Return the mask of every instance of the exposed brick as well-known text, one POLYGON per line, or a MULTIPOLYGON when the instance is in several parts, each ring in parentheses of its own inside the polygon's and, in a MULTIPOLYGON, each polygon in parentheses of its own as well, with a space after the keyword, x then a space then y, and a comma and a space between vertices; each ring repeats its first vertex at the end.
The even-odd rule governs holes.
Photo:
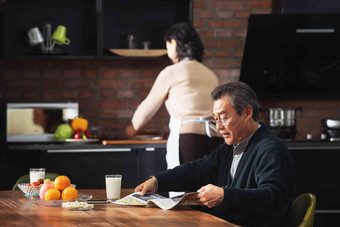
POLYGON ((59 91, 52 90, 48 89, 49 90, 45 90, 43 93, 43 97, 50 100, 51 99, 56 99, 60 97, 61 92, 59 91))
POLYGON ((104 90, 100 91, 99 95, 100 95, 101 98, 112 98, 116 97, 116 93, 115 91, 111 89, 112 90, 104 90))
POLYGON ((229 20, 227 21, 224 20, 220 21, 208 21, 207 24, 209 28, 241 28, 243 26, 243 22, 240 20, 229 20))
POLYGON ((215 17, 215 13, 212 11, 202 11, 198 13, 199 18, 204 19, 208 19, 213 18, 215 17))
POLYGON ((116 78, 118 75, 118 71, 116 70, 104 70, 103 73, 103 78, 107 79, 112 78, 116 78))
POLYGON ((236 18, 247 18, 248 20, 250 13, 250 11, 235 11, 234 13, 236 18))
POLYGON ((212 38, 214 34, 214 31, 212 30, 201 30, 198 32, 200 36, 202 39, 206 37, 212 38))
POLYGON ((43 78, 50 78, 55 79, 53 78, 58 78, 62 77, 62 72, 58 70, 47 70, 43 71, 43 78))
POLYGON ((61 97, 67 99, 71 99, 79 97, 78 90, 65 90, 61 93, 61 97))
POLYGON ((134 98, 136 96, 134 91, 130 90, 120 90, 119 92, 118 90, 117 98, 134 98))
POLYGON ((77 69, 71 69, 67 70, 64 70, 64 77, 68 79, 82 78, 81 77, 81 70, 77 69))
POLYGON ((195 19, 193 23, 193 25, 196 29, 200 28, 204 28, 205 26, 205 22, 203 20, 199 20, 195 19))
POLYGON ((100 80, 98 84, 99 87, 104 88, 113 88, 111 89, 118 88, 127 88, 128 82, 128 81, 120 79, 116 79, 118 80, 100 80))
POLYGON ((28 78, 32 79, 36 78, 40 78, 40 71, 34 70, 24 70, 22 73, 22 77, 24 78, 28 78))
POLYGON ((88 99, 92 99, 95 98, 95 92, 96 91, 87 89, 83 89, 79 91, 79 97, 88 99))
POLYGON ((154 70, 145 70, 141 72, 141 77, 156 77, 158 73, 159 72, 157 72, 154 70))
POLYGON ((133 81, 132 80, 133 87, 140 88, 144 87, 145 88, 151 88, 153 86, 154 82, 154 80, 150 79, 138 79, 133 81))
POLYGON ((204 1, 200 1, 196 0, 194 1, 193 2, 193 8, 196 9, 205 9, 206 7, 206 2, 204 1))
POLYGON ((216 31, 216 38, 227 38, 232 37, 232 31, 230 30, 224 30, 220 29, 216 31))
POLYGON ((233 12, 231 11, 218 11, 217 13, 216 11, 217 18, 224 19, 228 19, 233 17, 233 12))
POLYGON ((220 50, 216 52, 215 56, 218 57, 227 57, 231 56, 230 50, 220 50))
POLYGON ((244 53, 243 49, 238 49, 240 50, 235 50, 233 56, 238 58, 242 58, 243 57, 243 53, 244 53))
POLYGON ((122 78, 126 78, 137 77, 139 75, 137 71, 135 70, 121 70, 120 73, 120 77, 122 78))
POLYGON ((86 78, 90 79, 90 78, 94 79, 95 78, 99 78, 99 71, 97 70, 84 70, 83 73, 83 77, 86 78))
POLYGON ((103 110, 99 113, 100 117, 109 118, 117 117, 116 110, 110 109, 106 109, 108 110, 103 110))
POLYGON ((249 0, 251 1, 247 1, 246 4, 245 8, 249 8, 251 9, 255 8, 264 9, 270 9, 272 6, 272 1, 270 0, 257 1, 249 0))
POLYGON ((207 4, 209 4, 209 8, 218 10, 225 9, 242 9, 243 7, 243 3, 240 1, 224 1, 220 0, 222 1, 212 1, 207 4))
POLYGON ((18 78, 19 74, 19 72, 15 70, 8 70, 10 71, 5 71, 4 74, 4 79, 13 79, 18 78))
POLYGON ((93 108, 100 108, 104 109, 111 108, 124 108, 126 107, 125 102, 117 101, 94 101, 91 106, 93 108))
POLYGON ((223 40, 225 39, 222 40, 211 39, 206 41, 206 47, 210 48, 214 48, 229 47, 238 47, 242 45, 242 41, 240 40, 231 40, 233 39, 223 40))

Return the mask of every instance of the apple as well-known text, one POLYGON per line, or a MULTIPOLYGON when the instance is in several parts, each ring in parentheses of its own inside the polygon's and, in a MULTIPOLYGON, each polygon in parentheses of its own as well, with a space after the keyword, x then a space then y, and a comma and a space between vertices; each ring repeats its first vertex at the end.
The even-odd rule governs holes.
POLYGON ((48 181, 44 183, 41 187, 39 192, 39 196, 41 200, 45 200, 45 193, 48 189, 53 188, 54 188, 54 183, 50 181, 48 181))

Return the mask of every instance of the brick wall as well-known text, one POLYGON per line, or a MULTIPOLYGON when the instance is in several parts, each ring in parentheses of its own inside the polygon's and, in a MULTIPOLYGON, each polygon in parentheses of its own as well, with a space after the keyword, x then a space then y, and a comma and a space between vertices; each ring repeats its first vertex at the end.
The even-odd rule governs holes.
MULTIPOLYGON (((74 60, 0 60, 0 99, 2 105, 8 102, 64 102, 71 101, 80 103, 80 113, 89 119, 90 126, 98 126, 111 128, 113 132, 118 131, 121 135, 124 128, 129 122, 134 111, 138 105, 146 96, 159 72, 170 63, 166 56, 155 59, 146 59, 74 60)), ((246 36, 248 15, 254 13, 271 13, 272 0, 194 0, 194 25, 200 34, 205 45, 206 56, 203 62, 218 75, 221 84, 227 82, 238 80, 242 58, 244 42, 246 36)), ((261 103, 263 107, 302 107, 303 111, 297 114, 298 139, 304 139, 307 132, 311 133, 318 139, 322 129, 320 119, 325 117, 340 118, 338 113, 340 101, 315 100, 311 101, 296 100, 292 101, 274 101, 261 103)), ((168 130, 168 123, 169 117, 164 106, 145 128, 164 131, 168 130)))

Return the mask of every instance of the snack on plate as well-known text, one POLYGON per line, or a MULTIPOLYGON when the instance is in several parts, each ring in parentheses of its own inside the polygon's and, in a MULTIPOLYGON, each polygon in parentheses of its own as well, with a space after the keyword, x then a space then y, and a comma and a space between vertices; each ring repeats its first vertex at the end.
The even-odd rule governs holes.
POLYGON ((80 202, 76 201, 74 202, 63 202, 62 205, 63 208, 74 209, 79 209, 88 210, 94 208, 94 205, 93 204, 89 204, 86 202, 80 202))

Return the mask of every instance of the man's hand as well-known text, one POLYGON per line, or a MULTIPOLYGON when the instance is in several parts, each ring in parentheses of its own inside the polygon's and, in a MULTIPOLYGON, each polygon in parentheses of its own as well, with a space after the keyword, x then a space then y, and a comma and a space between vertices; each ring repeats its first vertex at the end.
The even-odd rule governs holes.
POLYGON ((155 193, 157 190, 157 179, 154 177, 151 178, 143 183, 139 185, 135 188, 135 192, 140 192, 140 195, 143 196, 148 192, 150 192, 155 193))
POLYGON ((203 187, 198 190, 199 193, 197 197, 199 198, 196 201, 210 208, 214 207, 220 204, 223 200, 224 196, 224 192, 223 188, 210 184, 207 185, 203 187))

